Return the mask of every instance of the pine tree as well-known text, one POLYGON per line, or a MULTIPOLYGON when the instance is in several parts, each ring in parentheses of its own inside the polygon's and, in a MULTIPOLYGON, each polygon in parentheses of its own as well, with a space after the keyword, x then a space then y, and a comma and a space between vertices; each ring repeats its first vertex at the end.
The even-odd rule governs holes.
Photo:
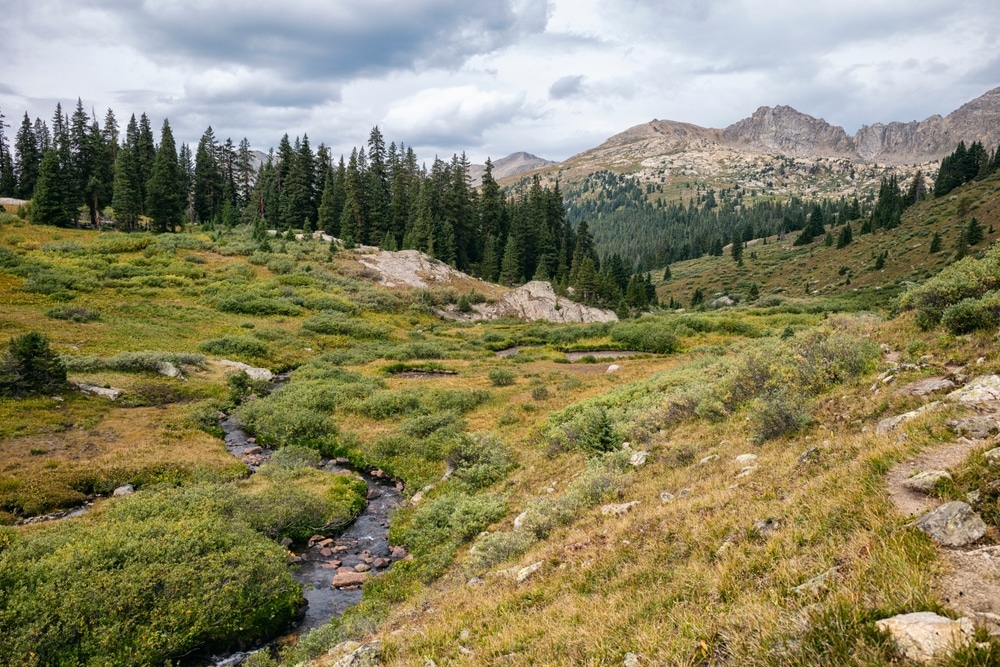
POLYGON ((5 132, 5 128, 9 126, 5 122, 3 113, 0 110, 0 196, 8 196, 12 197, 18 194, 18 185, 14 162, 5 132))
POLYGON ((114 180, 114 197, 112 203, 115 220, 121 224, 125 230, 133 230, 137 228, 143 208, 141 202, 139 185, 136 181, 138 173, 135 164, 135 159, 133 150, 126 146, 119 151, 114 180))
POLYGON ((731 249, 732 260, 739 266, 743 266, 743 255, 744 243, 741 235, 737 233, 734 233, 731 249))
POLYGON ((205 131, 199 141, 195 154, 193 190, 193 207, 196 221, 202 223, 208 223, 213 221, 221 211, 223 200, 223 175, 217 159, 219 148, 213 129, 210 125, 205 131))
POLYGON ((853 242, 853 234, 851 228, 850 223, 846 223, 841 229, 838 235, 836 246, 837 249, 841 249, 853 242))
POLYGON ((60 163, 58 151, 54 148, 50 148, 44 153, 38 179, 34 192, 32 207, 32 222, 36 224, 53 225, 65 225, 71 222, 73 218, 66 208, 66 203, 68 199, 67 192, 70 188, 67 175, 60 163))
POLYGON ((513 236, 509 234, 506 241, 500 265, 500 272, 499 279, 501 284, 511 286, 518 284, 522 281, 520 271, 520 265, 518 255, 518 250, 516 240, 513 236))
POLYGON ((182 177, 176 148, 169 122, 165 119, 162 126, 160 143, 147 189, 146 211, 151 219, 153 230, 160 233, 175 231, 175 227, 182 223, 185 204, 185 198, 182 192, 182 177))
POLYGON ((966 241, 969 246, 975 246, 984 240, 985 236, 983 227, 976 217, 974 215, 966 226, 965 233, 965 237, 966 241))
POLYGON ((40 150, 34 128, 26 112, 15 140, 15 149, 17 153, 16 169, 17 191, 17 197, 24 199, 31 199, 38 178, 42 154, 40 150))
POLYGON ((939 232, 935 231, 930 244, 929 251, 930 254, 934 254, 940 251, 942 246, 942 238, 939 232))
POLYGON ((669 281, 672 277, 669 265, 666 265, 664 269, 663 278, 662 277, 663 282, 665 282, 669 281))

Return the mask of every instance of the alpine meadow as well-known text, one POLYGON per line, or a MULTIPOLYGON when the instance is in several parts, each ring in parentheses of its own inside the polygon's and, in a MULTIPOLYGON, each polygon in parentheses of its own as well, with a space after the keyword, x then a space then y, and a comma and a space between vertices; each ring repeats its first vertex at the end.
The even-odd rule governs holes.
POLYGON ((428 159, 376 127, 349 153, 287 133, 266 153, 207 128, 195 146, 176 140, 171 120, 74 108, 0 127, 0 666, 682 665, 795 666, 1000 666, 1000 87, 942 116, 846 131, 787 106, 765 107, 721 130, 661 119, 635 126, 559 163, 520 153, 476 166, 462 153, 428 159))

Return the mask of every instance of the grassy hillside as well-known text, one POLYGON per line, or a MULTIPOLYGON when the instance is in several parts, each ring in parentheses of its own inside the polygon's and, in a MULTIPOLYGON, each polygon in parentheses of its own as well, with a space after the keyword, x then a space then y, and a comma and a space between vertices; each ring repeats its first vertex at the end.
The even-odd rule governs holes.
MULTIPOLYGON (((0 524, 94 501, 84 517, 0 529, 0 664, 153 664, 282 632, 300 602, 278 539, 298 540, 357 511, 363 490, 351 477, 332 481, 299 457, 251 476, 225 451, 216 420, 219 411, 240 415, 262 444, 306 448, 383 470, 403 482, 411 504, 393 517, 390 538, 412 554, 366 584, 362 605, 277 655, 256 654, 250 664, 294 663, 323 655, 340 640, 381 638, 386 664, 621 664, 631 651, 645 664, 900 664, 889 640, 874 629, 874 621, 902 611, 947 610, 936 583, 946 567, 937 547, 893 509, 881 477, 893 463, 954 437, 944 423, 963 411, 954 405, 913 420, 904 438, 874 431, 877 420, 917 407, 923 400, 895 390, 922 376, 1000 372, 992 332, 916 327, 917 314, 831 314, 839 308, 878 305, 915 271, 917 232, 945 227, 963 195, 984 225, 997 224, 993 195, 982 189, 913 209, 896 233, 914 235, 906 253, 892 250, 883 273, 860 270, 883 235, 861 236, 847 249, 789 249, 778 243, 746 249, 744 268, 724 257, 678 265, 660 297, 688 301, 691 291, 735 292, 741 281, 757 281, 763 307, 650 315, 616 324, 570 325, 448 322, 434 315, 434 305, 456 300, 469 286, 388 290, 375 284, 354 256, 317 241, 271 241, 269 252, 242 235, 133 235, 36 227, 7 216, 0 225, 0 343, 34 330, 45 334, 75 382, 124 390, 115 402, 67 388, 54 394, 0 399, 0 524), (291 372, 288 385, 278 390, 227 376, 220 357, 291 372), (834 284, 845 252, 859 266, 850 286, 834 284), (630 350, 614 371, 595 351, 630 350), (138 488, 129 499, 107 496, 125 482, 138 488), (184 379, 159 374, 164 360, 181 367, 184 379), (836 566, 825 586, 796 588, 836 566), (819 281, 819 295, 792 290, 807 279, 819 281), (891 385, 877 376, 900 362, 891 385), (495 351, 525 345, 517 354, 500 358, 495 351), (592 354, 569 364, 571 349, 592 354), (540 563, 518 583, 519 571, 540 563)), ((995 502, 995 473, 980 456, 942 497, 979 489, 984 503, 995 502)), ((995 664, 998 648, 990 644, 958 654, 952 664, 995 664)))

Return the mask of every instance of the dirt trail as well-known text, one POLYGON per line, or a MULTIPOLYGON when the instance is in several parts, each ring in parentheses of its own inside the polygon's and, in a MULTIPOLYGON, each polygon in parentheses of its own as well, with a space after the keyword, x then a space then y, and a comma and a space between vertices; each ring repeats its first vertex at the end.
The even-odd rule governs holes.
MULTIPOLYGON (((992 635, 1000 636, 1000 546, 981 546, 967 550, 940 547, 949 569, 938 583, 939 594, 943 602, 959 613, 987 628, 992 635)), ((895 465, 885 476, 890 498, 903 516, 916 518, 942 503, 940 499, 906 487, 905 482, 916 473, 937 470, 949 470, 959 465, 972 453, 989 445, 990 440, 976 440, 960 437, 955 440, 924 451, 914 458, 895 465)), ((981 415, 1000 418, 995 402, 986 402, 973 405, 981 415)), ((995 535, 994 528, 986 536, 995 535)))

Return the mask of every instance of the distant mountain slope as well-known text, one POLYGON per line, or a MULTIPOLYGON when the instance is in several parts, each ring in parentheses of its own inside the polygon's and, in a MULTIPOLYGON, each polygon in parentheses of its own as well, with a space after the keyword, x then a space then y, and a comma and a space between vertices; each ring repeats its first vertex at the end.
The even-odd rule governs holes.
MULTIPOLYGON (((525 152, 521 151, 493 161, 493 175, 495 179, 500 180, 530 171, 543 168, 556 163, 525 152)), ((471 164, 469 171, 470 180, 473 186, 477 187, 481 184, 482 176, 485 170, 485 165, 471 164)))

